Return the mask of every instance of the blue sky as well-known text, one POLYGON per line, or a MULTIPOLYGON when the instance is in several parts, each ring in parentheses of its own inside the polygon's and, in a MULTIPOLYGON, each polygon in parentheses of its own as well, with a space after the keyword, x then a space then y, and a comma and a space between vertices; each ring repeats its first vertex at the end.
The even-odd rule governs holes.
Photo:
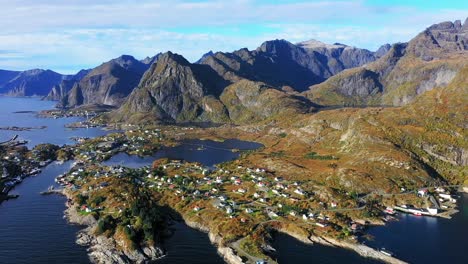
POLYGON ((338 42, 373 50, 377 49, 381 44, 407 41, 432 24, 444 21, 465 20, 468 15, 468 1, 396 0, 319 0, 315 1, 295 0, 230 0, 226 1, 182 0, 162 0, 158 1, 140 0, 0 0, 0 69, 21 70, 35 68, 45 68, 64 73, 73 73, 82 68, 90 68, 123 54, 130 54, 139 59, 169 50, 181 54, 191 61, 195 61, 206 51, 231 51, 245 47, 253 50, 266 40, 285 39, 293 43, 313 39, 328 43, 338 42))

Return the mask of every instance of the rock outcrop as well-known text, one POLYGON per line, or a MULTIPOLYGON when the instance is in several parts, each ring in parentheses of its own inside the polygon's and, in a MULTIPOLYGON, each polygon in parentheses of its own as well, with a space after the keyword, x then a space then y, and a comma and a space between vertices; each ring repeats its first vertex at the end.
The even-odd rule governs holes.
POLYGON ((138 84, 142 75, 146 71, 149 66, 135 59, 132 56, 124 55, 98 66, 91 71, 78 82, 74 84, 68 95, 64 97, 61 103, 63 107, 73 107, 91 104, 101 105, 120 106, 125 99, 138 84))
POLYGON ((431 26, 407 43, 395 43, 386 54, 373 62, 362 66, 359 70, 355 69, 346 70, 332 77, 320 84, 312 86, 304 94, 313 101, 328 105, 393 105, 398 106, 407 104, 415 99, 419 95, 435 88, 447 86, 468 61, 468 30, 466 23, 462 26, 460 21, 453 22, 445 22, 431 26), (354 93, 361 90, 361 93, 354 93), (371 93, 365 91, 372 91, 371 93))
POLYGON ((6 94, 12 96, 44 96, 48 94, 54 85, 58 84, 66 77, 58 73, 49 70, 35 69, 31 70, 20 72, 11 79, 7 81, 6 78, 14 75, 14 73, 8 72, 3 72, 3 76, 0 80, 0 94, 6 94))
POLYGON ((111 114, 111 118, 116 121, 123 120, 137 122, 142 120, 149 121, 176 122, 203 122, 224 123, 229 122, 240 123, 263 120, 284 113, 299 113, 308 111, 309 105, 307 100, 289 94, 262 83, 241 79, 233 84, 220 77, 217 72, 207 65, 201 64, 192 64, 179 55, 168 52, 160 57, 157 63, 153 64, 143 77, 138 87, 132 93, 124 105, 111 114))
POLYGON ((260 47, 255 50, 242 49, 229 53, 218 52, 211 55, 205 56, 198 63, 209 65, 221 76, 225 79, 234 82, 244 78, 250 80, 263 82, 271 86, 278 88, 285 86, 291 87, 297 91, 303 91, 311 85, 319 83, 339 72, 345 69, 362 65, 373 61, 376 59, 372 52, 362 49, 351 47, 341 44, 328 45, 317 41, 310 41, 299 43, 295 45, 285 40, 271 40, 263 43, 260 47))
POLYGON ((311 106, 310 103, 297 97, 292 96, 259 82, 254 82, 246 80, 242 80, 227 87, 219 98, 227 110, 229 117, 229 119, 235 123, 247 123, 264 120, 271 117, 286 116, 287 114, 291 114, 295 115, 299 113, 304 113, 308 112, 311 106))
POLYGON ((126 119, 133 115, 138 115, 155 120, 161 120, 181 122, 185 122, 199 120, 203 121, 203 114, 206 108, 203 103, 210 101, 209 97, 216 98, 221 93, 227 82, 221 78, 208 65, 193 64, 189 63, 185 58, 177 54, 167 52, 160 57, 143 76, 139 85, 132 93, 124 105, 117 111, 115 116, 119 119, 126 119))
POLYGON ((68 92, 72 89, 74 85, 87 75, 91 70, 87 70, 81 69, 77 74, 73 75, 66 76, 64 80, 58 84, 53 86, 51 90, 47 96, 43 98, 45 100, 58 101, 60 102, 58 106, 61 107, 61 101, 67 96, 68 92))
MULTIPOLYGON (((80 245, 88 248, 88 255, 93 263, 104 264, 110 263, 115 264, 146 263, 150 261, 156 260, 164 256, 163 248, 150 246, 133 250, 123 249, 119 246, 117 241, 112 237, 107 237, 103 235, 97 236, 94 234, 94 230, 98 222, 91 215, 85 216, 79 215, 74 207, 68 207, 65 213, 65 215, 69 223, 85 226, 86 227, 78 232, 76 242, 80 245)), ((68 192, 64 192, 64 195, 68 196, 68 192)))

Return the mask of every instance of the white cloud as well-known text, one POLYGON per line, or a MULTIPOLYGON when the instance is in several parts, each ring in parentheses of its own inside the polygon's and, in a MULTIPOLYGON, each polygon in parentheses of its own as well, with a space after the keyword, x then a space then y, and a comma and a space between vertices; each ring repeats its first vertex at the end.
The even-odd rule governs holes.
POLYGON ((23 69, 38 67, 70 72, 82 67, 92 67, 122 54, 128 54, 141 58, 169 50, 182 54, 190 60, 196 60, 207 50, 222 51, 230 51, 245 47, 253 50, 265 40, 285 38, 293 43, 313 38, 328 43, 338 42, 370 49, 375 49, 382 44, 408 40, 431 24, 447 20, 462 19, 468 14, 468 10, 458 10, 446 9, 435 12, 418 10, 406 7, 373 7, 360 0, 352 1, 305 1, 301 3, 261 4, 253 0, 209 1, 185 2, 181 0, 171 1, 128 0, 120 1, 103 0, 99 1, 89 0, 0 0, 0 12, 2 31, 0 31, 0 50, 6 50, 10 52, 0 52, 0 68, 23 69), (249 27, 260 26, 268 30, 253 30, 249 33, 249 27), (213 28, 217 27, 228 30, 229 34, 213 28))

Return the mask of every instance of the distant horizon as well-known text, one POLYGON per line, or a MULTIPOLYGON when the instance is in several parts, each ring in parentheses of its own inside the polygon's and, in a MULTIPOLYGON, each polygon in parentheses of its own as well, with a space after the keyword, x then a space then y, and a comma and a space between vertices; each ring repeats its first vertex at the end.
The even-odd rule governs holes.
MULTIPOLYGON (((47 68, 28 68, 21 70, 1 68, 0 69, 1 70, 22 72, 32 70, 49 70, 64 75, 73 75, 83 70, 91 70, 97 67, 102 64, 114 59, 118 58, 122 56, 131 56, 137 60, 141 61, 149 57, 150 58, 155 56, 160 53, 163 54, 169 52, 175 53, 182 56, 190 62, 194 63, 199 60, 202 56, 210 51, 214 53, 219 52, 231 52, 242 49, 248 47, 240 47, 233 50, 208 50, 197 58, 193 60, 190 60, 180 53, 169 50, 156 52, 155 54, 142 57, 137 57, 131 54, 121 54, 117 56, 103 61, 93 66, 93 65, 87 68, 80 68, 75 71, 67 72, 58 71, 53 69, 47 68)), ((308 39, 303 41, 293 42, 288 41, 295 45, 299 43, 304 42, 315 40, 329 45, 339 44, 362 49, 365 49, 367 48, 358 47, 344 43, 336 42, 330 43, 326 43, 322 41, 315 39, 308 39)), ((259 47, 265 42, 269 41, 280 40, 284 40, 289 41, 286 39, 269 39, 271 40, 266 40, 262 42, 256 47, 248 50, 254 50, 259 47)), ((402 42, 396 42, 394 43, 383 43, 378 47, 374 50, 370 49, 366 49, 368 50, 372 52, 376 52, 378 48, 384 45, 389 44, 391 45, 402 42)))
POLYGON ((369 0, 281 0, 277 1, 255 0, 210 1, 206 0, 162 0, 158 1, 142 0, 136 4, 131 1, 112 1, 72 0, 68 1, 48 0, 0 0, 2 7, 0 11, 2 30, 0 34, 0 69, 20 71, 32 69, 48 69, 64 74, 73 74, 82 69, 93 68, 125 53, 139 59, 167 51, 178 53, 193 63, 209 50, 229 52, 245 47, 251 51, 267 40, 284 39, 292 43, 314 39, 328 44, 340 43, 373 51, 385 43, 407 42, 430 25, 446 21, 465 20, 468 13, 468 2, 459 0, 444 2, 432 0, 403 1, 369 0))

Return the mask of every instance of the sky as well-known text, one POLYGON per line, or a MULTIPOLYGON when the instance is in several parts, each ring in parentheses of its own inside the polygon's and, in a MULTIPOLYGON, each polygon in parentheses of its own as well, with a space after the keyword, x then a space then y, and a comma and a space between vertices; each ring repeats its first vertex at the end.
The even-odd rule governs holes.
POLYGON ((242 48, 254 49, 266 40, 285 39, 293 43, 313 39, 328 43, 341 43, 375 51, 380 45, 387 43, 406 42, 432 24, 445 21, 464 20, 468 17, 468 1, 464 0, 334 0, 229 0, 225 1, 215 0, 121 0, 0 0, 0 69, 21 70, 36 68, 50 69, 62 73, 74 73, 81 69, 92 68, 125 53, 139 59, 169 50, 180 54, 194 62, 209 50, 230 52, 242 48))

